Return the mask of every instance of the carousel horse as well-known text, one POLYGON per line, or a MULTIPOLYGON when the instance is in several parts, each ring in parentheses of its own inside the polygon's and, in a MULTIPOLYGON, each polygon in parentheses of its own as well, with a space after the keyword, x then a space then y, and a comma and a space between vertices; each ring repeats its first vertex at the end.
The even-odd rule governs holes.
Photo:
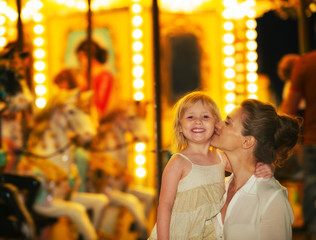
POLYGON ((33 179, 26 178, 13 174, 8 174, 14 167, 17 157, 16 151, 19 149, 19 144, 21 139, 19 124, 17 119, 20 112, 24 110, 30 105, 31 99, 24 90, 26 86, 21 80, 21 76, 4 62, 0 67, 0 141, 0 209, 0 217, 1 221, 0 234, 0 238, 15 238, 19 237, 25 239, 34 239, 36 234, 35 229, 35 225, 30 213, 32 200, 35 196, 37 187, 33 184, 33 179))
POLYGON ((147 237, 146 221, 155 196, 155 190, 139 186, 133 186, 132 181, 132 175, 128 170, 128 154, 132 143, 139 142, 146 142, 149 138, 147 129, 143 118, 136 112, 137 107, 132 104, 127 104, 128 108, 124 109, 119 108, 114 110, 108 114, 100 121, 97 134, 92 141, 90 150, 91 152, 90 171, 92 175, 90 180, 93 191, 106 193, 110 200, 110 204, 117 206, 122 206, 129 210, 135 220, 135 226, 142 239, 147 237))
POLYGON ((35 113, 33 120, 33 127, 27 142, 27 148, 25 154, 21 159, 18 166, 19 173, 37 175, 41 180, 42 186, 33 207, 36 212, 47 217, 58 217, 65 216, 69 218, 77 227, 78 232, 86 239, 96 239, 97 235, 96 231, 102 219, 103 213, 108 203, 107 197, 103 194, 81 193, 77 192, 76 190, 80 182, 78 171, 74 158, 74 153, 75 145, 73 139, 79 142, 84 143, 89 142, 95 134, 95 128, 89 115, 88 115, 78 107, 79 90, 65 91, 60 91, 49 99, 45 108, 35 113), (92 210, 92 224, 86 210, 92 210))

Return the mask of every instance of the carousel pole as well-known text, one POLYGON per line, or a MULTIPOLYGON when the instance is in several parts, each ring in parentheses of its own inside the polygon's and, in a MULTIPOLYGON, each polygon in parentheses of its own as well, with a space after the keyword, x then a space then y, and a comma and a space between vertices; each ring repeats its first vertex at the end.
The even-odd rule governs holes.
POLYGON ((91 4, 91 0, 88 0, 88 11, 87 15, 88 21, 87 33, 88 49, 88 65, 87 74, 88 88, 91 89, 91 64, 91 48, 92 30, 92 17, 91 4))
POLYGON ((307 17, 305 11, 307 7, 306 1, 304 0, 300 0, 297 2, 299 2, 297 11, 298 19, 298 25, 299 45, 299 52, 300 54, 304 54, 310 51, 310 44, 308 28, 307 17))
POLYGON ((161 177, 163 169, 162 162, 162 154, 161 131, 161 92, 160 77, 161 79, 160 72, 160 44, 159 21, 159 11, 158 4, 157 0, 153 0, 152 7, 153 37, 154 53, 153 51, 154 59, 154 81, 155 97, 156 129, 156 165, 157 173, 156 171, 157 185, 157 197, 159 197, 161 181, 161 177))
POLYGON ((17 29, 18 33, 17 44, 18 51, 21 52, 23 51, 23 47, 24 41, 23 43, 24 38, 23 33, 23 28, 21 16, 21 0, 16 0, 17 8, 18 17, 17 22, 17 29))

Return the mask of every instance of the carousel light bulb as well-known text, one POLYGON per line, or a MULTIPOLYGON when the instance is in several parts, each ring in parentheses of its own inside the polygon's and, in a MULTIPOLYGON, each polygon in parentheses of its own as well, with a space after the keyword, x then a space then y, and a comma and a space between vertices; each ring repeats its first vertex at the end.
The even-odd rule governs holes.
POLYGON ((46 78, 46 76, 42 73, 36 73, 34 77, 35 82, 39 84, 41 84, 45 82, 46 78))
POLYGON ((45 95, 47 92, 47 88, 43 85, 37 85, 35 89, 36 94, 40 96, 45 95))
POLYGON ((225 70, 224 74, 226 78, 231 79, 235 76, 235 70, 231 68, 229 68, 225 70))
POLYGON ((234 54, 235 50, 235 48, 231 45, 228 45, 224 46, 223 50, 224 54, 229 55, 229 56, 234 54))
POLYGON ((38 47, 42 46, 44 43, 44 39, 40 37, 38 37, 34 39, 34 45, 38 47))
POLYGON ((232 22, 228 21, 224 23, 223 27, 226 31, 230 31, 233 30, 234 26, 234 24, 232 22))
POLYGON ((141 142, 140 142, 136 144, 135 145, 135 150, 140 153, 141 152, 143 152, 146 148, 146 144, 141 142))
POLYGON ((34 64, 34 68, 38 71, 43 71, 44 70, 46 66, 45 62, 41 61, 36 61, 34 64))
POLYGON ((34 51, 34 57, 38 59, 41 59, 45 57, 45 51, 42 49, 38 49, 34 51))
POLYGON ((231 102, 235 101, 236 97, 235 93, 229 92, 231 93, 227 93, 225 97, 225 98, 227 102, 231 102))
POLYGON ((224 43, 228 44, 232 44, 234 42, 235 38, 233 34, 231 33, 226 33, 225 35, 224 33, 223 39, 224 43))
POLYGON ((258 67, 257 63, 255 62, 248 62, 247 65, 247 71, 252 72, 253 72, 257 71, 258 67))
POLYGON ((0 47, 4 47, 6 45, 7 41, 5 37, 0 37, 0 47))
POLYGON ((141 54, 135 54, 133 57, 133 62, 136 64, 141 64, 143 61, 143 55, 141 54))
POLYGON ((88 8, 86 1, 81 0, 83 1, 78 1, 76 4, 76 6, 79 10, 84 11, 88 8))
POLYGON ((141 154, 138 154, 135 158, 135 163, 138 165, 143 165, 146 161, 145 156, 141 154))
POLYGON ((34 26, 34 32, 37 34, 42 34, 44 31, 44 26, 40 24, 38 24, 34 26))
POLYGON ((142 6, 140 4, 136 3, 132 5, 132 12, 135 13, 140 13, 142 10, 142 6))
POLYGON ((254 30, 248 30, 247 32, 246 30, 246 35, 247 39, 252 40, 256 39, 257 37, 257 32, 254 30))
POLYGON ((224 86, 226 90, 230 91, 234 90, 236 86, 235 82, 231 81, 227 81, 224 86))
POLYGON ((39 108, 44 108, 46 104, 47 103, 45 98, 41 97, 39 98, 37 98, 35 102, 36 106, 39 108))
POLYGON ((137 177, 142 178, 146 176, 146 170, 142 167, 138 167, 135 171, 137 177))
POLYGON ((134 98, 136 101, 140 101, 144 99, 144 93, 140 91, 138 91, 134 94, 134 98))
POLYGON ((248 85, 247 88, 248 92, 253 93, 257 92, 258 88, 258 86, 256 84, 252 83, 248 85))
POLYGON ((144 68, 141 66, 135 66, 133 69, 133 75, 135 78, 139 78, 143 76, 144 72, 144 68))
POLYGON ((0 15, 0 25, 4 25, 5 21, 6 23, 6 18, 4 16, 0 15))
POLYGON ((225 57, 224 59, 224 63, 225 67, 233 67, 235 64, 235 59, 232 57, 225 57))
POLYGON ((139 89, 143 88, 144 84, 144 80, 140 78, 138 78, 134 80, 133 83, 134 88, 139 89))
POLYGON ((138 29, 135 29, 132 33, 133 38, 136 39, 140 39, 141 38, 143 34, 142 30, 138 29))
POLYGON ((33 20, 36 22, 41 22, 43 19, 43 15, 40 13, 36 13, 35 15, 34 13, 33 20))
POLYGON ((258 77, 258 74, 256 73, 248 73, 246 77, 248 82, 253 82, 257 81, 258 77))
POLYGON ((253 51, 251 51, 247 53, 247 59, 250 61, 256 61, 258 57, 257 53, 253 51))
POLYGON ((132 47, 135 52, 138 52, 142 50, 143 49, 143 45, 142 42, 138 41, 136 41, 133 45, 133 47, 132 47))
POLYGON ((257 45, 256 41, 248 41, 246 45, 249 50, 254 51, 257 49, 257 45))
POLYGON ((257 25, 256 21, 252 19, 251 19, 246 22, 246 26, 250 29, 255 29, 257 25))
POLYGON ((225 106, 225 110, 226 114, 230 113, 236 106, 234 104, 230 103, 225 106))
POLYGON ((251 94, 247 97, 250 99, 258 99, 258 96, 254 94, 251 94))
POLYGON ((134 27, 138 27, 142 25, 143 19, 141 16, 134 16, 132 20, 132 23, 134 27))

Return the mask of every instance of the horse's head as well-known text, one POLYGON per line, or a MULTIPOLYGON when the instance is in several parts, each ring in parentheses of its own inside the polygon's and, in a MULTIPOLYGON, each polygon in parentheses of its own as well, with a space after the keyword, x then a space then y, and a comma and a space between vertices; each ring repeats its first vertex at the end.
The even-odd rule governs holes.
POLYGON ((68 123, 72 130, 81 142, 84 143, 90 142, 95 135, 96 133, 96 129, 95 125, 91 116, 82 109, 80 108, 78 104, 79 96, 79 90, 74 90, 69 92, 70 94, 62 108, 62 113, 65 117, 68 123))
MULTIPOLYGON (((130 103, 126 104, 121 104, 127 107, 121 108, 117 108, 110 113, 109 113, 105 119, 105 121, 111 121, 118 125, 121 129, 122 131, 131 133, 136 141, 144 141, 144 142, 148 141, 149 137, 149 135, 145 120, 145 115, 140 113, 139 110, 138 112, 139 106, 135 103, 130 103)), ((100 125, 101 125, 104 120, 101 120, 100 125)))
MULTIPOLYGON (((12 114, 25 109, 29 107, 31 102, 33 99, 29 92, 28 88, 25 82, 21 78, 19 74, 5 65, 0 66, 0 100, 3 104, 7 112, 12 114)), ((5 109, 0 109, 3 110, 5 109)))
POLYGON ((79 89, 69 91, 65 90, 61 90, 55 95, 50 98, 44 110, 41 114, 37 115, 36 120, 40 122, 46 118, 50 117, 50 122, 61 128, 65 129, 65 131, 70 130, 76 137, 81 143, 86 143, 92 140, 92 139, 96 133, 96 129, 95 124, 93 124, 92 118, 86 113, 78 107, 77 103, 79 96, 79 89))

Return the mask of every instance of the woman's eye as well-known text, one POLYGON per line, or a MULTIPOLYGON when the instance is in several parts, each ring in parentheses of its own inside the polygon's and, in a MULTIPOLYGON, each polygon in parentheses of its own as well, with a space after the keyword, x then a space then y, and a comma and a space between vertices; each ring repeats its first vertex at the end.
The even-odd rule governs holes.
POLYGON ((229 125, 229 122, 228 121, 224 121, 225 125, 229 125))

